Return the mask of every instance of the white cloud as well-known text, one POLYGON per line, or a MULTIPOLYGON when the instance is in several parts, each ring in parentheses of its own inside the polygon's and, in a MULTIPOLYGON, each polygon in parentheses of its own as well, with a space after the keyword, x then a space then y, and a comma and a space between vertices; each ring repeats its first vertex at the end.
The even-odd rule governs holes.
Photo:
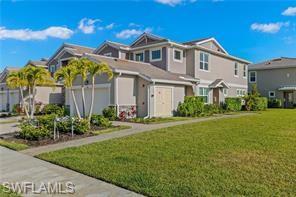
POLYGON ((95 32, 95 23, 97 22, 101 22, 101 20, 99 19, 92 19, 84 18, 82 19, 81 19, 79 23, 78 28, 79 29, 84 33, 87 34, 91 34, 95 32))
POLYGON ((281 13, 283 14, 281 15, 288 16, 296 16, 296 7, 289 7, 281 13))
POLYGON ((116 23, 112 23, 110 24, 105 26, 105 29, 110 30, 114 28, 115 24, 116 23))
POLYGON ((194 3, 198 0, 155 0, 155 2, 162 4, 171 6, 172 7, 173 7, 180 4, 185 3, 194 3))
POLYGON ((127 39, 129 38, 138 36, 145 32, 151 32, 152 30, 152 28, 147 28, 143 30, 139 29, 127 29, 123 30, 120 32, 116 34, 116 37, 120 39, 127 39))
POLYGON ((64 39, 68 39, 72 36, 74 32, 72 30, 65 27, 53 26, 47 28, 43 30, 35 31, 34 31, 30 29, 7 29, 6 27, 2 26, 0 28, 0 39, 9 39, 24 40, 22 41, 29 40, 44 40, 48 38, 49 37, 64 39))
POLYGON ((255 31, 257 31, 265 33, 276 33, 283 27, 288 27, 290 23, 288 22, 279 22, 275 23, 271 23, 265 24, 254 23, 251 25, 251 29, 255 31))

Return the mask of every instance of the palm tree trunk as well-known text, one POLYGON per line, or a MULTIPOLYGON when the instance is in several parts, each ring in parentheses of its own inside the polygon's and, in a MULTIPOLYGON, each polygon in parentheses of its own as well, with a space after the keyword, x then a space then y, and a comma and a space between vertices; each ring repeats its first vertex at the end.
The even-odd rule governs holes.
POLYGON ((36 88, 34 84, 32 90, 33 98, 32 96, 32 101, 31 106, 32 104, 31 111, 31 119, 35 118, 34 117, 35 106, 35 102, 36 90, 35 91, 36 88))
POLYGON ((82 82, 81 86, 82 100, 82 114, 85 119, 85 105, 86 107, 85 98, 85 91, 83 90, 85 90, 84 86, 84 82, 82 82))
POLYGON ((95 76, 93 76, 92 79, 92 89, 91 100, 91 104, 88 118, 89 123, 91 121, 92 111, 93 111, 94 99, 95 85, 94 86, 95 80, 95 76))
POLYGON ((81 117, 78 107, 74 93, 73 89, 71 87, 71 91, 72 97, 76 111, 76 113, 79 119, 81 119, 81 117))
POLYGON ((20 89, 21 99, 22 107, 23 107, 27 118, 29 118, 29 114, 27 109, 25 105, 23 91, 22 87, 18 88, 20 89))
POLYGON ((31 107, 31 88, 32 87, 28 86, 29 96, 29 110, 28 108, 29 112, 30 114, 32 110, 31 107))

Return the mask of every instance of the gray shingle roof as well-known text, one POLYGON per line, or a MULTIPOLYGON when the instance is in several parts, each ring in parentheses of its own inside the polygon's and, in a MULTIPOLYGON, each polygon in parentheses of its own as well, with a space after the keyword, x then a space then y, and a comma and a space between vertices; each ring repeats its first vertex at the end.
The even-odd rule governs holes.
POLYGON ((70 48, 76 53, 82 55, 84 53, 92 53, 94 50, 94 48, 84 46, 78 45, 67 43, 65 43, 64 46, 70 48))
POLYGON ((295 58, 279 57, 281 58, 277 58, 270 60, 255 64, 252 64, 248 66, 248 69, 251 70, 257 70, 274 69, 285 68, 296 67, 296 58, 295 58))
POLYGON ((181 75, 173 73, 171 73, 156 67, 148 63, 139 62, 108 57, 99 55, 91 54, 86 54, 86 58, 87 57, 92 60, 99 62, 104 62, 108 64, 113 70, 118 71, 118 70, 130 72, 138 73, 143 76, 144 76, 149 79, 154 80, 164 80, 173 81, 190 84, 189 80, 185 80, 181 78, 180 79, 181 75))
POLYGON ((184 42, 181 44, 190 45, 195 45, 195 43, 210 39, 212 37, 206 37, 208 38, 203 38, 190 41, 184 42))
POLYGON ((27 65, 30 64, 37 67, 42 67, 46 68, 47 67, 46 63, 47 65, 47 61, 37 60, 29 60, 29 63, 28 61, 27 65))

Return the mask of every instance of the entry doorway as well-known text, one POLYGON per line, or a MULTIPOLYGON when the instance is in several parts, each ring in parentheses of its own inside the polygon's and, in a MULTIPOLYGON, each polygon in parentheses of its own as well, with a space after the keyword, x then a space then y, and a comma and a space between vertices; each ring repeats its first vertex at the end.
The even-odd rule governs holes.
POLYGON ((213 104, 218 105, 220 104, 220 97, 219 99, 220 92, 220 88, 213 88, 213 104))
POLYGON ((293 92, 284 92, 284 107, 287 108, 292 108, 293 106, 293 99, 294 101, 293 96, 293 92))

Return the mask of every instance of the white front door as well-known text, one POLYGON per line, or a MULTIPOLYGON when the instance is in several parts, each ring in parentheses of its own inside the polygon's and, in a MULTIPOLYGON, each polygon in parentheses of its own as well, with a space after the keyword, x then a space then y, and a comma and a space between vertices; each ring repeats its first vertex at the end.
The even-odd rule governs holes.
POLYGON ((172 114, 172 88, 170 87, 155 87, 155 116, 160 117, 167 116, 171 116, 172 114))

